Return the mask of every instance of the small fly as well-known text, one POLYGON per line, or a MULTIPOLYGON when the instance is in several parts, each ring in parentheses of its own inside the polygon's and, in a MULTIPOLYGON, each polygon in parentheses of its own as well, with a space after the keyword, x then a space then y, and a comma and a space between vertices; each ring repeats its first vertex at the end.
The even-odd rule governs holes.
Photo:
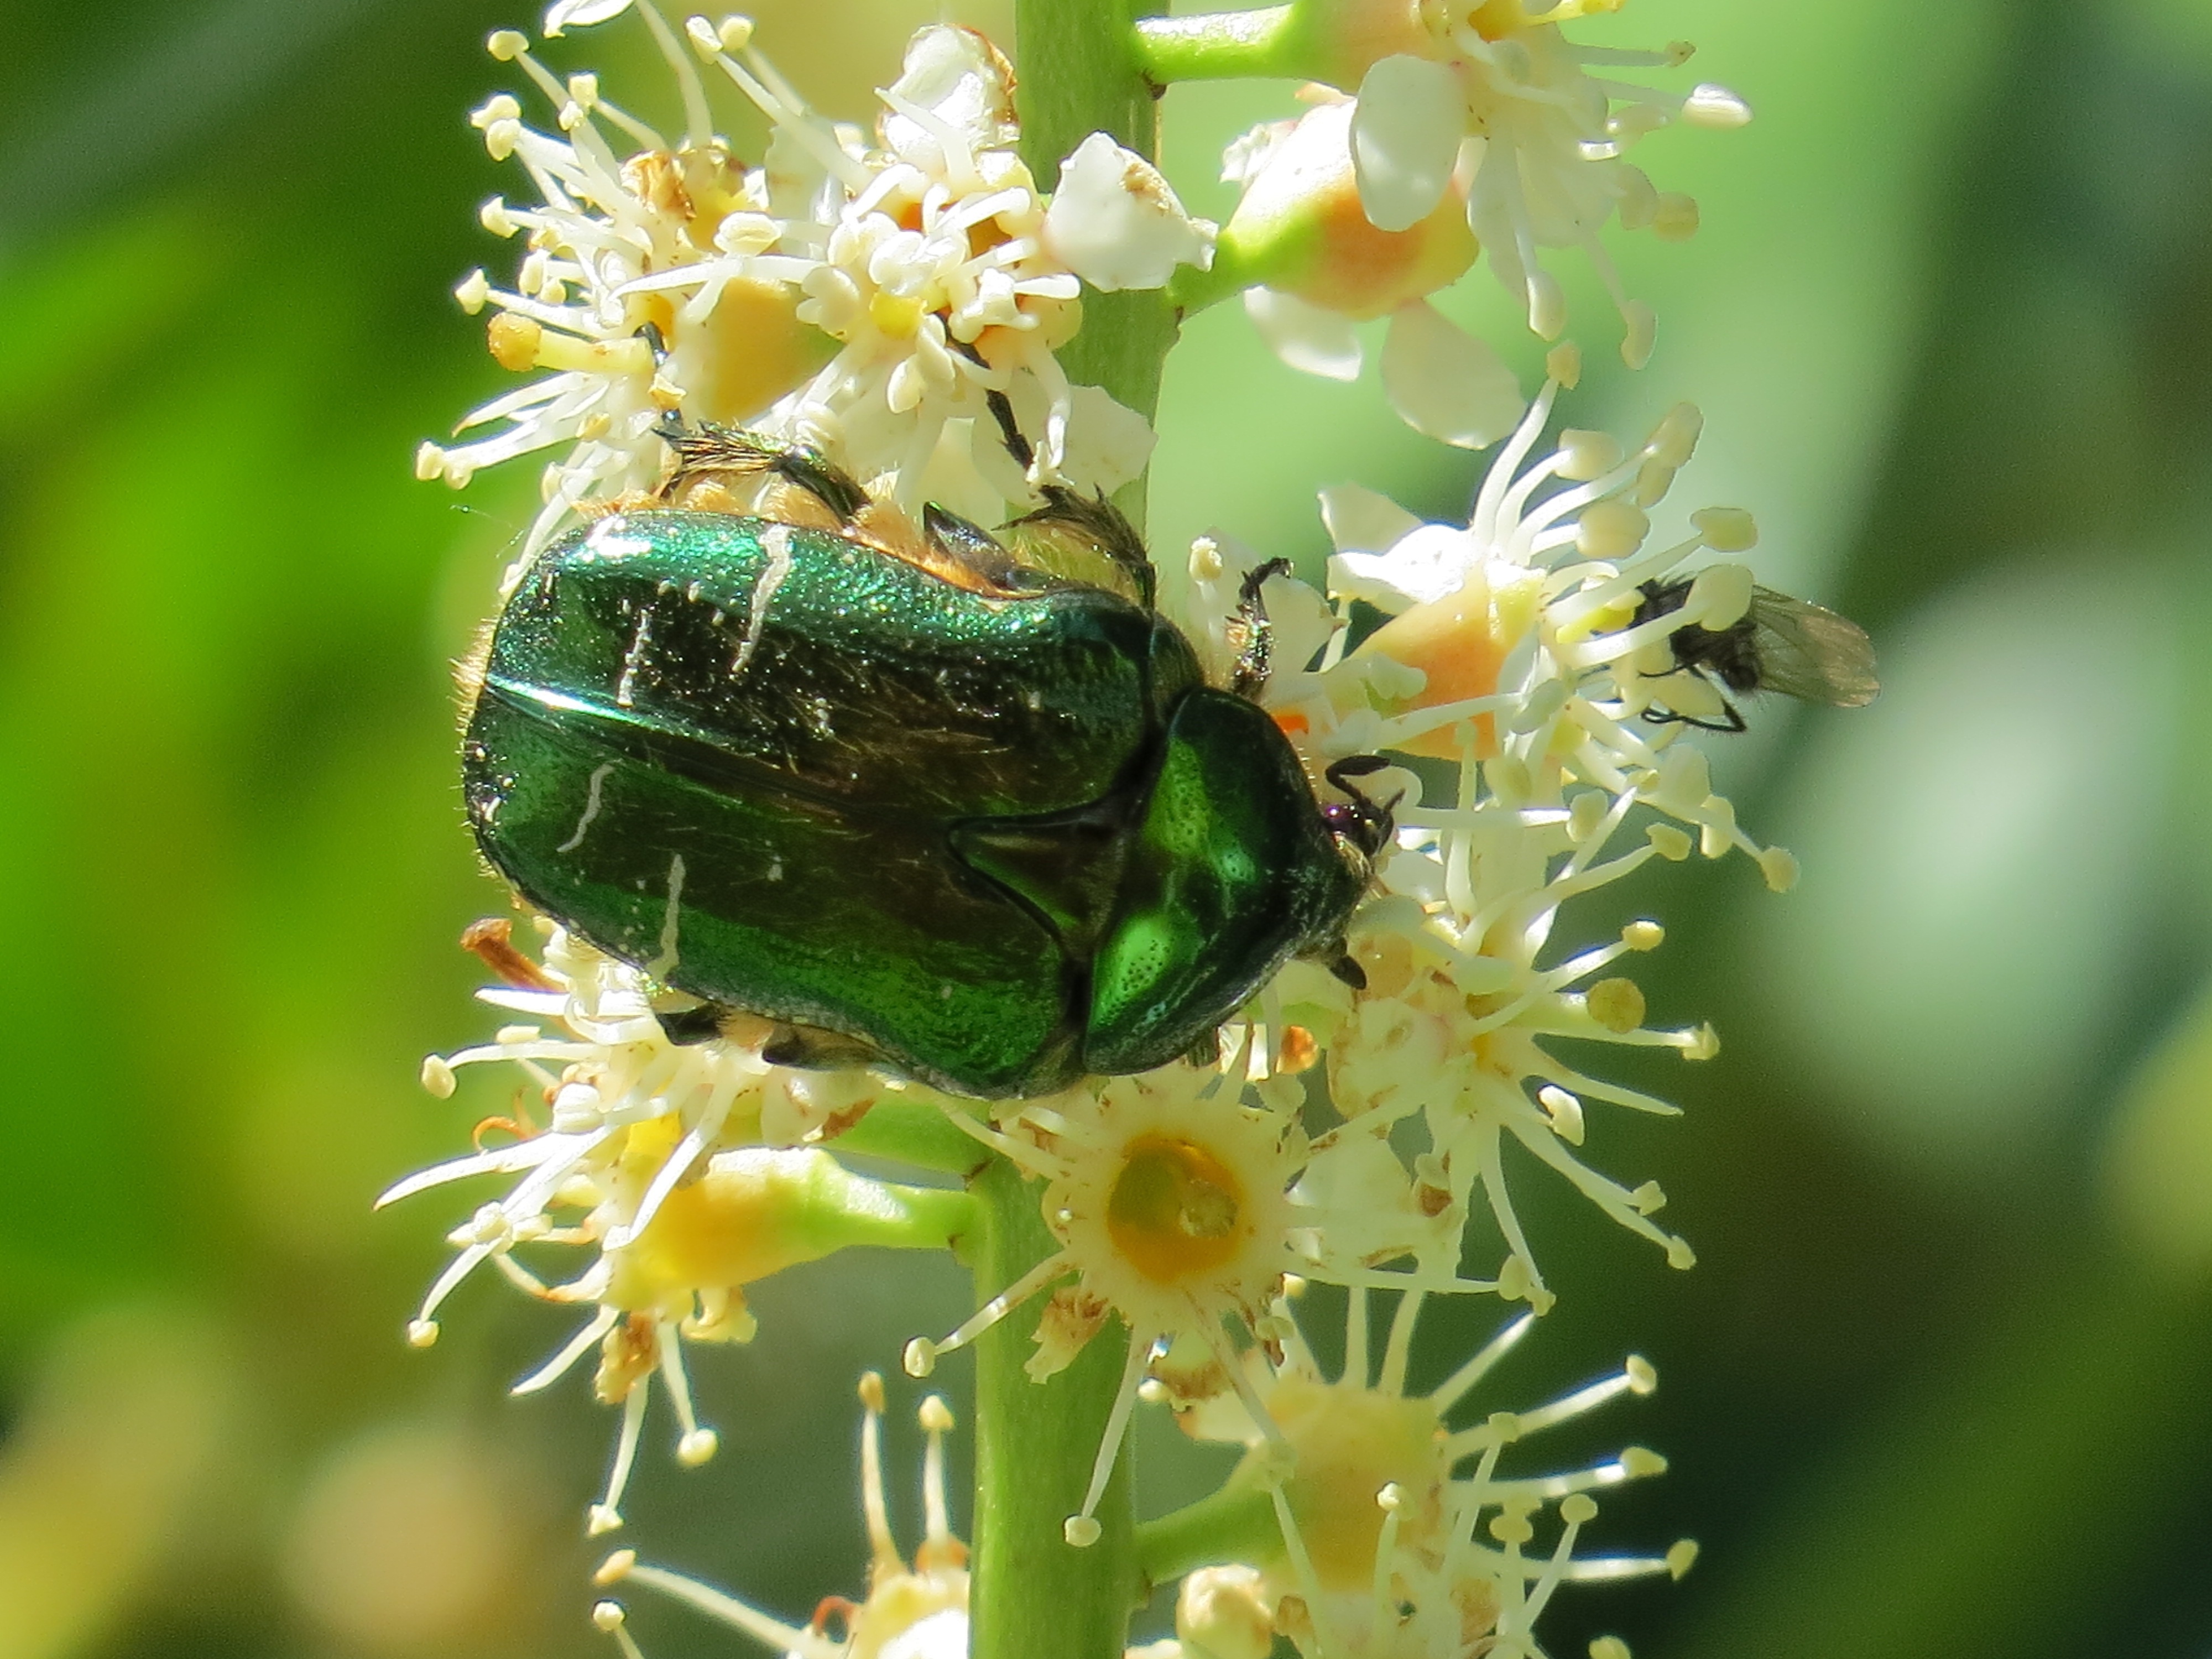
MULTIPOLYGON (((1746 614, 1727 627, 1714 630, 1695 623, 1684 623, 1668 636, 1674 669, 1718 684, 1741 696, 1771 690, 1814 704, 1857 708, 1873 702, 1879 690, 1871 642, 1857 624, 1831 611, 1762 586, 1755 586, 1746 614)), ((1691 592, 1691 579, 1645 582, 1630 626, 1648 623, 1680 610, 1691 592)), ((1646 709, 1644 718, 1656 723, 1682 723, 1712 731, 1741 732, 1747 726, 1733 703, 1722 697, 1723 720, 1711 720, 1665 709, 1646 709)))

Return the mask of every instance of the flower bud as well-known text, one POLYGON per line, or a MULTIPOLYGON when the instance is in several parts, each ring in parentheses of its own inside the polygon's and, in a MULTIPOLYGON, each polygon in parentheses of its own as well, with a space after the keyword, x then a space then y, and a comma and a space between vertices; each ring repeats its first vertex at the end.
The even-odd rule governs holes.
POLYGON ((1456 184, 1446 187, 1432 209, 1400 230, 1377 229, 1362 203, 1350 144, 1353 104, 1340 100, 1310 110, 1255 155, 1242 200, 1222 234, 1216 262, 1236 287, 1261 285, 1356 319, 1386 314, 1451 283, 1473 264, 1480 246, 1466 223, 1464 198, 1456 184))

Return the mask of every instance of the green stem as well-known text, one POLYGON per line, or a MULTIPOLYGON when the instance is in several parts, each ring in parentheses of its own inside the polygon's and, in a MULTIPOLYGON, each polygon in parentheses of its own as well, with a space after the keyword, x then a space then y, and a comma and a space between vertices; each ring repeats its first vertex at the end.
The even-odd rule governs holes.
POLYGON ((859 1121, 826 1143, 834 1150, 883 1158, 917 1168, 966 1176, 978 1170, 991 1155, 981 1143, 951 1122, 937 1104, 895 1096, 878 1100, 859 1121))
MULTIPOLYGON (((1056 184, 1060 161, 1096 131, 1150 161, 1158 159, 1157 90, 1137 61, 1134 18, 1143 0, 1015 0, 1018 73, 1017 98, 1024 157, 1041 186, 1056 184)), ((1101 293, 1085 287, 1082 328, 1056 355, 1073 382, 1097 386, 1150 420, 1157 407, 1163 362, 1177 331, 1175 311, 1164 294, 1156 289, 1101 293)), ((1116 501, 1140 529, 1145 520, 1142 480, 1117 495, 1116 501)))
POLYGON ((1313 78, 1322 58, 1310 9, 1295 3, 1255 9, 1143 19, 1136 25, 1138 60, 1146 77, 1159 87, 1179 82, 1239 78, 1313 78))
POLYGON ((1182 1509, 1138 1525, 1134 1544, 1139 1570, 1147 1588, 1174 1580, 1199 1567, 1231 1562, 1262 1563, 1282 1553, 1281 1534, 1270 1494, 1265 1488, 1233 1479, 1217 1492, 1182 1509))
MULTIPOLYGON (((1124 1365, 1127 1334, 1117 1321, 1110 1320, 1067 1368, 1040 1385, 1024 1371, 1042 1297, 1012 1311, 976 1341, 976 1501, 969 1651, 973 1659, 1121 1659, 1139 1586, 1135 1561, 1128 1458, 1124 1451, 1095 1515, 1103 1532, 1090 1547, 1079 1549, 1064 1541, 1063 1521, 1080 1508, 1124 1365)), ((1058 1248, 1041 1219, 1039 1188, 996 1158, 971 1183, 981 1221, 972 1261, 980 1297, 997 1295, 1058 1248)))

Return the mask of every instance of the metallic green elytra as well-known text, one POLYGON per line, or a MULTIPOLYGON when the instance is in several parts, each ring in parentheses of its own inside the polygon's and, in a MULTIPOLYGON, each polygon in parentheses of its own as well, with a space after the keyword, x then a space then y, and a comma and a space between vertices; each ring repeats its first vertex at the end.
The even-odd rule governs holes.
POLYGON ((1342 959, 1344 922, 1365 886, 1381 813, 1318 804, 1297 757, 1273 720, 1250 700, 1206 685, 1190 643, 1157 612, 1105 588, 1057 579, 964 582, 844 533, 724 513, 654 508, 608 515, 550 547, 526 572, 494 624, 465 729, 466 812, 483 854, 532 905, 672 988, 798 1029, 785 1051, 800 1058, 868 1059, 958 1094, 989 1097, 1047 1093, 1085 1073, 1142 1071, 1194 1050, 1292 955, 1342 959))

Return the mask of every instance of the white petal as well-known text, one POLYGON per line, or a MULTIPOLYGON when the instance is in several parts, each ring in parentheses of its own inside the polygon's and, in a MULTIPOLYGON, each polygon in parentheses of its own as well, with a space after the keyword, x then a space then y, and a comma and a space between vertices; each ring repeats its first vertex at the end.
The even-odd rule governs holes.
POLYGON ((1467 110, 1456 76, 1445 64, 1401 53, 1381 59, 1370 68, 1362 83, 1352 123, 1352 152, 1360 198, 1370 222, 1386 232, 1407 229, 1435 210, 1449 185, 1467 127, 1467 110))
POLYGON ((1140 475, 1148 463, 1158 438, 1145 416, 1120 404, 1100 387, 1078 385, 1073 387, 1071 412, 1063 469, 1070 482, 1079 489, 1111 491, 1140 475))
POLYGON ((1392 614, 1458 591, 1475 559, 1476 550, 1468 532, 1457 526, 1426 524, 1397 540, 1388 553, 1343 552, 1331 558, 1328 567, 1331 592, 1364 600, 1392 614))
POLYGON ((1382 371, 1386 391, 1400 417, 1418 432, 1459 447, 1485 447, 1513 428, 1525 407, 1515 376, 1489 345, 1454 325, 1426 301, 1417 301, 1393 313, 1383 349, 1382 371))
POLYGON ((542 33, 548 38, 559 37, 566 27, 593 25, 611 20, 629 9, 633 0, 561 0, 548 9, 544 21, 542 33))
MULTIPOLYGON (((1014 142, 1012 94, 1006 62, 985 38, 974 31, 948 24, 922 27, 907 46, 900 77, 887 91, 927 111, 962 133, 977 149, 1003 148, 1014 142)), ((918 142, 933 149, 936 143, 918 124, 893 111, 881 118, 880 131, 887 148, 902 155, 918 142)))
POLYGON ((1277 291, 1258 286, 1246 290, 1243 297, 1248 314, 1266 343, 1285 364, 1302 372, 1342 381, 1357 379, 1364 355, 1351 319, 1277 291))
POLYGON ((1063 164, 1042 231, 1044 246, 1062 264, 1100 290, 1157 288, 1165 283, 1177 264, 1210 265, 1216 226, 1189 216, 1162 175, 1148 163, 1103 133, 1092 133, 1063 164))
POLYGON ((1424 521, 1389 498, 1355 483, 1327 487, 1319 492, 1321 514, 1337 550, 1380 551, 1390 548, 1402 538, 1422 526, 1424 521))

